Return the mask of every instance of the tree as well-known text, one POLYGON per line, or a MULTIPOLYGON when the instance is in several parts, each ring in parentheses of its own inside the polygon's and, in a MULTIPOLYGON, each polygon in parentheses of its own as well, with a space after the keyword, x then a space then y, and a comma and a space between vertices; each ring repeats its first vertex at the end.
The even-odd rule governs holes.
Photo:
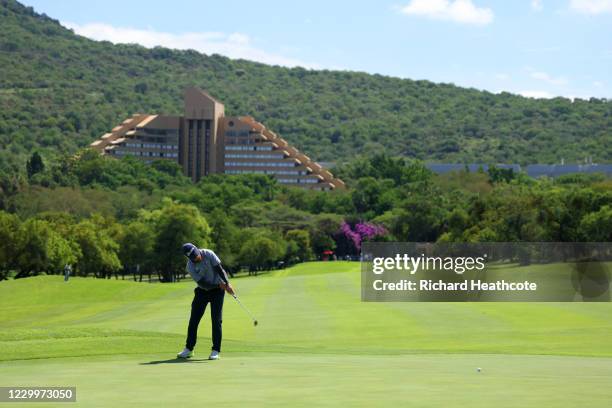
POLYGON ((306 230, 288 230, 285 236, 287 243, 287 249, 285 259, 290 262, 294 259, 301 261, 306 261, 312 258, 313 254, 310 242, 310 236, 306 230))
POLYGON ((78 256, 67 240, 61 237, 47 221, 32 219, 28 219, 21 226, 21 246, 18 257, 16 266, 19 271, 15 278, 22 278, 32 275, 36 275, 42 272, 52 273, 61 273, 65 264, 71 264, 75 262, 78 256))
POLYGON ((224 211, 220 208, 216 208, 207 218, 209 221, 211 229, 211 238, 214 245, 214 250, 220 258, 225 266, 234 267, 237 260, 237 252, 239 248, 238 244, 238 231, 236 227, 231 221, 224 211))
POLYGON ((588 214, 583 217, 580 223, 580 231, 586 242, 612 242, 612 205, 605 205, 600 208, 599 211, 588 214))
POLYGON ((40 173, 44 170, 44 164, 42 158, 38 152, 34 152, 26 164, 26 168, 28 176, 28 178, 32 178, 33 175, 40 173))
POLYGON ((334 214, 320 214, 315 219, 308 229, 311 237, 311 243, 315 255, 321 255, 326 250, 333 250, 337 247, 333 237, 338 231, 343 220, 342 216, 334 214))
POLYGON ((515 178, 515 174, 513 168, 508 168, 506 169, 497 167, 493 165, 489 167, 488 172, 491 183, 508 182, 515 178))
POLYGON ((381 193, 381 187, 379 181, 372 177, 364 177, 359 180, 356 187, 352 192, 352 201, 357 212, 369 216, 375 215, 375 211, 374 211, 381 193))
POLYGON ((400 203, 398 211, 391 227, 392 234, 399 240, 405 240, 411 242, 435 242, 440 234, 445 213, 445 209, 442 205, 440 195, 434 191, 430 191, 424 194, 413 194, 400 203))
POLYGON ((239 254, 239 260, 242 265, 247 265, 258 270, 269 268, 277 261, 281 259, 284 255, 284 251, 278 243, 267 237, 263 236, 254 236, 243 244, 239 254))
POLYGON ((136 93, 145 94, 146 94, 148 90, 148 86, 147 83, 141 82, 134 86, 134 90, 136 93))
POLYGON ((17 256, 22 248, 20 223, 19 218, 15 215, 0 211, 0 280, 6 279, 10 270, 16 267, 17 256))
POLYGON ((118 256, 119 246, 117 242, 112 239, 108 231, 90 220, 83 220, 74 227, 73 232, 73 237, 81 249, 82 255, 77 261, 76 273, 83 276, 93 273, 97 277, 103 277, 108 276, 121 268, 121 263, 118 256))
POLYGON ((175 281, 179 273, 184 272, 185 266, 185 259, 181 251, 181 245, 189 241, 199 247, 208 247, 211 243, 211 230, 207 221, 195 206, 178 203, 165 198, 163 207, 154 214, 154 226, 156 233, 154 248, 156 267, 163 282, 175 281))
POLYGON ((139 271, 150 270, 152 267, 152 260, 154 256, 153 250, 155 242, 155 235, 150 225, 140 221, 133 221, 124 228, 123 233, 119 240, 119 258, 124 267, 135 270, 138 265, 139 271))
POLYGON ((183 175, 181 166, 176 162, 168 160, 156 160, 152 162, 151 167, 163 173, 165 173, 175 178, 181 178, 183 175))

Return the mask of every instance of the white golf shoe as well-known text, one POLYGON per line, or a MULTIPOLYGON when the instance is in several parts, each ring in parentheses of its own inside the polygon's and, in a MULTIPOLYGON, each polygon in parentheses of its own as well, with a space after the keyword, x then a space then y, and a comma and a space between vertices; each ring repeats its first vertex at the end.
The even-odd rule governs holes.
POLYGON ((218 360, 220 357, 220 353, 218 351, 214 350, 212 350, 210 354, 208 359, 211 360, 218 360))
POLYGON ((189 358, 193 356, 193 352, 187 348, 184 349, 184 350, 177 354, 177 358, 189 358))

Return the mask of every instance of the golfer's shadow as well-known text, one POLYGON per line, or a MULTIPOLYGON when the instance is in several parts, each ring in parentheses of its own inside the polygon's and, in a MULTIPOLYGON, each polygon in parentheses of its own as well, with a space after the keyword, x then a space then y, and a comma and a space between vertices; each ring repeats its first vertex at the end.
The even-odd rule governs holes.
POLYGON ((161 360, 139 363, 141 365, 149 365, 166 364, 187 363, 201 363, 210 361, 207 359, 195 359, 191 358, 187 359, 183 358, 174 358, 172 359, 165 360, 161 360))

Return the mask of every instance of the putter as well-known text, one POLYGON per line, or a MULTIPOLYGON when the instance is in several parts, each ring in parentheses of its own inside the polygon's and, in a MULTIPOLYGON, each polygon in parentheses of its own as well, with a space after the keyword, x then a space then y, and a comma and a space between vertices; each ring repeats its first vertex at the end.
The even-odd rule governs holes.
POLYGON ((237 296, 238 295, 232 294, 233 297, 248 315, 252 318, 254 326, 256 326, 258 325, 258 321, 257 320, 252 314, 240 301, 237 296))

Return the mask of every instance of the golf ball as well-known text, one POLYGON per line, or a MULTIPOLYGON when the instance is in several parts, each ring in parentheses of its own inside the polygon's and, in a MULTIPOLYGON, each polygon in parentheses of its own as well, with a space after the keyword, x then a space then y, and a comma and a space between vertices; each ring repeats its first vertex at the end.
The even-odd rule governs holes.
POLYGON ((477 368, 477 372, 481 372, 481 368, 477 368))

